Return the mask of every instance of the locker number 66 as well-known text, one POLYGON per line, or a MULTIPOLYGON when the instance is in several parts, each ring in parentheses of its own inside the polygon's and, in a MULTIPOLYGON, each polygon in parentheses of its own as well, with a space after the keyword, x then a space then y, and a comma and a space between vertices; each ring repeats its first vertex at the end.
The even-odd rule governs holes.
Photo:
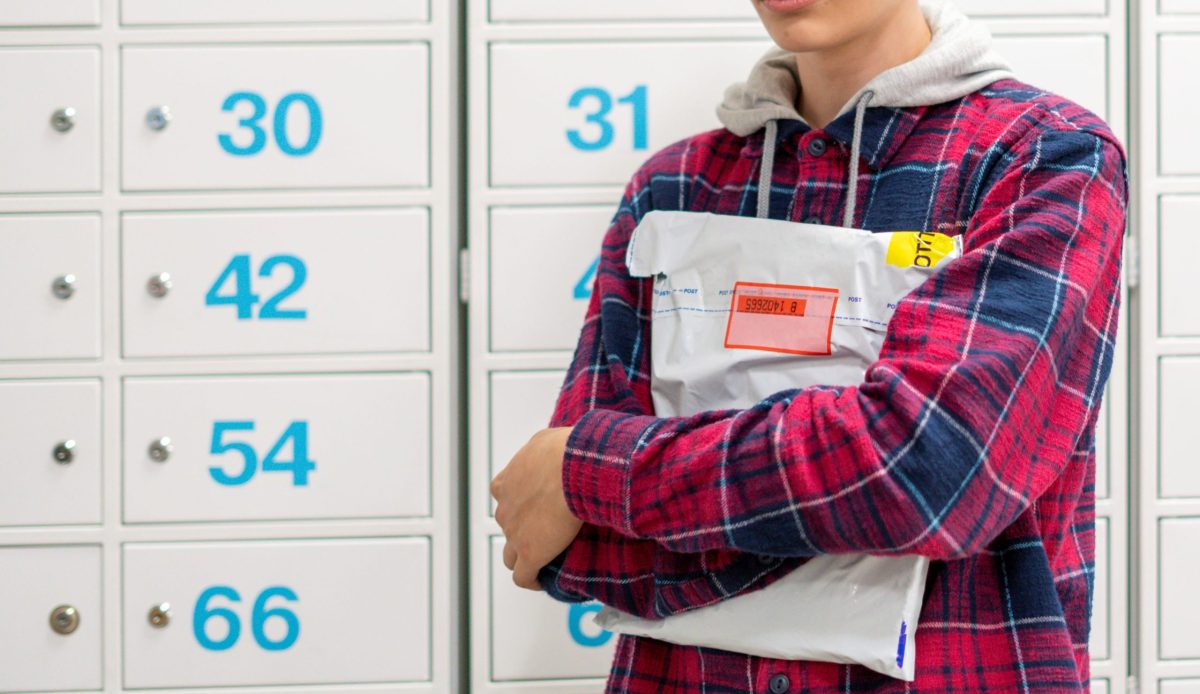
MULTIPOLYGON (((232 648, 239 640, 242 627, 240 617, 229 607, 213 607, 209 604, 215 598, 223 598, 234 603, 241 603, 241 595, 231 586, 211 586, 202 592, 198 598, 193 613, 193 633, 198 643, 207 650, 222 651, 232 648), (208 623, 214 620, 225 621, 225 635, 220 640, 209 637, 208 623)), ((289 649, 300 636, 300 620, 294 612, 286 607, 267 608, 267 601, 277 597, 288 602, 298 602, 298 597, 292 589, 284 586, 273 586, 265 589, 258 596, 253 606, 251 618, 251 629, 254 640, 263 650, 278 651, 289 649), (285 630, 282 637, 273 639, 266 634, 266 623, 271 619, 282 620, 285 630)))

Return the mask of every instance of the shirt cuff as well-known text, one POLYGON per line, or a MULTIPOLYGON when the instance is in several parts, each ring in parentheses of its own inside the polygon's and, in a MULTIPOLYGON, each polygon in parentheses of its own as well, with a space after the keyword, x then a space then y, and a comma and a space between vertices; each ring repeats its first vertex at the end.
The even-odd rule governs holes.
POLYGON ((584 414, 575 425, 568 439, 562 465, 563 487, 566 501, 571 512, 585 523, 612 528, 629 537, 634 537, 629 507, 632 459, 648 430, 661 420, 651 416, 632 415, 606 410, 593 410, 584 414))

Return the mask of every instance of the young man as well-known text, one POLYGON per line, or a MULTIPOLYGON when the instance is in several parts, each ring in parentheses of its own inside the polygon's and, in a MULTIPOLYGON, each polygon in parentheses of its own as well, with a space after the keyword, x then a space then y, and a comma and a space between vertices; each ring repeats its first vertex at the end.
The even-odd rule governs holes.
POLYGON ((595 599, 628 613, 657 619, 763 587, 821 553, 916 554, 933 559, 916 636, 916 680, 908 684, 855 666, 777 660, 622 636, 608 683, 609 692, 1061 692, 1086 690, 1094 549, 1094 429, 1115 346, 1127 184, 1123 149, 1103 121, 1078 105, 1011 78, 984 31, 940 0, 752 0, 778 48, 764 56, 745 83, 730 88, 718 113, 725 127, 677 142, 652 156, 631 179, 607 235, 588 316, 550 428, 535 435, 493 482, 497 520, 506 534, 505 560, 518 584, 569 601, 595 599), (624 262, 628 239, 644 214, 653 209, 688 210, 892 231, 925 230, 963 237, 963 253, 898 304, 880 355, 858 386, 793 389, 775 394, 752 408, 655 418, 650 397, 650 281, 632 279, 624 262))

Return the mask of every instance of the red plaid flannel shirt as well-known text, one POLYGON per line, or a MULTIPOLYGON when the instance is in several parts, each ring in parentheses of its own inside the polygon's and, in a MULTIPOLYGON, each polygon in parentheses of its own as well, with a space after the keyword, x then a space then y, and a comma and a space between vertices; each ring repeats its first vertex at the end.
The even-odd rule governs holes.
MULTIPOLYGON (((608 232, 585 324, 551 424, 574 425, 562 471, 568 503, 586 525, 568 550, 541 573, 543 587, 560 601, 597 600, 638 616, 662 617, 763 587, 817 553, 921 554, 933 560, 916 637, 916 681, 907 684, 856 666, 776 660, 621 636, 607 687, 610 692, 765 692, 785 684, 790 692, 1063 692, 1087 689, 1094 560, 1095 425, 1114 350, 1128 185, 1124 150, 1102 120, 1079 105, 1011 79, 952 102, 926 107, 867 109, 855 226, 875 230, 931 230, 964 237, 964 252, 898 304, 879 357, 855 387, 815 387, 782 391, 752 407, 671 418, 654 417, 649 391, 650 282, 630 278, 624 260, 627 241, 642 215, 655 208, 753 216, 763 130, 743 139, 722 128, 679 141, 652 156, 631 179, 608 232)), ((853 113, 815 131, 799 121, 781 121, 770 209, 773 218, 838 224, 842 214, 853 113), (806 149, 814 137, 831 145, 820 157, 806 149)))

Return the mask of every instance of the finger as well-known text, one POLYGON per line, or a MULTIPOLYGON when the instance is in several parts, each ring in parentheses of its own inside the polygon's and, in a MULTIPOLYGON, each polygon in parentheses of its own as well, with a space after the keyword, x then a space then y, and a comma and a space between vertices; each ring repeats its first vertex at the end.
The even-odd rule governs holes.
POLYGON ((503 551, 503 561, 506 568, 512 571, 517 562, 518 557, 514 544, 506 542, 503 551))
POLYGON ((540 591, 541 587, 536 578, 541 567, 537 567, 532 563, 526 560, 519 559, 516 566, 513 571, 513 579, 515 584, 520 587, 529 590, 540 591))

